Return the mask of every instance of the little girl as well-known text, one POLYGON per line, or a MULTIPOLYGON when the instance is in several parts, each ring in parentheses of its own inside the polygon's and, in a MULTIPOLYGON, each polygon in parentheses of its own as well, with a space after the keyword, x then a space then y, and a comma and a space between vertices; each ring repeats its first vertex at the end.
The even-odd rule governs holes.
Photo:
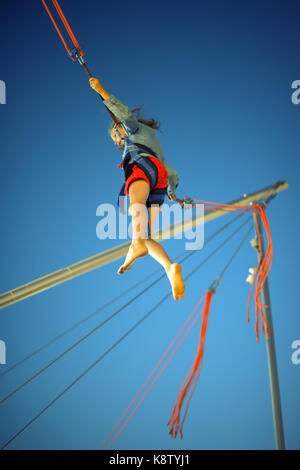
POLYGON ((119 275, 129 270, 136 259, 149 254, 163 266, 171 284, 174 299, 177 300, 184 297, 185 288, 181 272, 181 266, 177 263, 172 263, 162 246, 152 238, 156 218, 164 201, 165 193, 170 201, 176 200, 176 189, 179 180, 176 172, 167 162, 163 156, 163 149, 154 130, 159 128, 159 124, 153 119, 148 121, 137 117, 121 102, 103 88, 99 80, 95 78, 90 78, 90 86, 100 94, 105 105, 117 119, 118 123, 112 123, 110 130, 110 136, 119 149, 123 150, 122 164, 125 176, 125 183, 120 194, 129 195, 130 200, 129 211, 132 218, 132 241, 124 263, 118 270, 119 275), (149 219, 149 238, 145 236, 148 221, 149 219))

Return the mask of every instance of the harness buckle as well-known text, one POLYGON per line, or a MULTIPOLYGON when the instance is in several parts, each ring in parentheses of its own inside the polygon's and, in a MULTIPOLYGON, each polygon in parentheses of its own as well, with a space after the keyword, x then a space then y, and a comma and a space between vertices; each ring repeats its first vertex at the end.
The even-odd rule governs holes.
POLYGON ((85 63, 83 58, 83 54, 82 50, 79 46, 74 48, 68 52, 68 54, 71 58, 73 61, 78 60, 78 61, 81 65, 85 63))
POLYGON ((182 204, 184 209, 187 208, 193 207, 193 200, 190 198, 186 197, 182 200, 182 204))

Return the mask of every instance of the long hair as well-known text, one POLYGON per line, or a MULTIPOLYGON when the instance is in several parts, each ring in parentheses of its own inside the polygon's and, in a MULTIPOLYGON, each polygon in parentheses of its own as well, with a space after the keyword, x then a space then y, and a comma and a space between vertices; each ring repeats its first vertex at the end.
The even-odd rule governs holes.
POLYGON ((150 118, 148 119, 141 115, 139 111, 143 108, 144 105, 142 105, 138 107, 131 110, 131 111, 133 114, 135 113, 138 120, 140 122, 156 130, 160 129, 161 124, 160 121, 153 118, 150 118))
MULTIPOLYGON (((161 124, 159 120, 152 118, 147 118, 142 115, 139 111, 143 108, 144 105, 140 105, 140 106, 129 111, 134 114, 135 114, 138 121, 156 130, 160 129, 161 124)), ((113 120, 110 124, 109 129, 109 135, 115 123, 113 120)))

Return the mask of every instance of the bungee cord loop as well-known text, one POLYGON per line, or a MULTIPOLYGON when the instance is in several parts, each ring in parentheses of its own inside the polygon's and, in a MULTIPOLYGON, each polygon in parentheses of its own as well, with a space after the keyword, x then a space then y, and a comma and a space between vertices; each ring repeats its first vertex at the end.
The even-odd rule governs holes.
POLYGON ((181 440, 183 436, 182 429, 187 414, 191 399, 194 393, 198 381, 202 366, 207 327, 210 308, 212 297, 214 293, 214 288, 212 287, 207 290, 205 297, 205 301, 203 309, 203 314, 201 327, 198 348, 196 356, 194 361, 178 393, 176 400, 168 426, 170 426, 170 430, 169 433, 172 439, 176 437, 179 430, 181 440), (190 391, 190 394, 186 406, 183 418, 180 423, 181 412, 184 402, 190 391), (191 393, 190 390, 193 385, 191 393))
POLYGON ((259 343, 259 315, 261 319, 262 330, 264 337, 266 333, 268 340, 269 338, 269 331, 263 309, 270 307, 267 305, 263 305, 261 301, 260 295, 272 266, 273 248, 271 233, 269 224, 265 210, 269 202, 275 195, 271 195, 263 204, 256 203, 252 205, 243 206, 243 205, 226 204, 189 198, 177 199, 182 208, 198 208, 194 203, 202 203, 207 211, 220 211, 242 213, 253 213, 258 240, 258 245, 259 261, 254 276, 248 300, 247 311, 247 321, 250 322, 249 312, 253 292, 255 287, 254 297, 255 307, 255 330, 257 339, 257 343, 259 343), (258 217, 261 220, 267 237, 267 249, 263 258, 262 254, 262 242, 258 225, 258 217))

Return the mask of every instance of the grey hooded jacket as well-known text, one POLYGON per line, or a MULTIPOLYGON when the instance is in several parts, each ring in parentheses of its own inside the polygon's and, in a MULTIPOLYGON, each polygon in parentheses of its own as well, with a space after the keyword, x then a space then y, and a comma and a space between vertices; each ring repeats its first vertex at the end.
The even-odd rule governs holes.
POLYGON ((123 125, 129 137, 132 142, 146 146, 154 152, 166 169, 168 173, 168 184, 167 193, 170 195, 175 193, 179 182, 179 178, 177 173, 168 163, 164 157, 164 151, 159 141, 155 130, 148 126, 138 121, 138 119, 129 111, 128 107, 111 94, 107 99, 102 102, 107 106, 107 107, 123 125))

